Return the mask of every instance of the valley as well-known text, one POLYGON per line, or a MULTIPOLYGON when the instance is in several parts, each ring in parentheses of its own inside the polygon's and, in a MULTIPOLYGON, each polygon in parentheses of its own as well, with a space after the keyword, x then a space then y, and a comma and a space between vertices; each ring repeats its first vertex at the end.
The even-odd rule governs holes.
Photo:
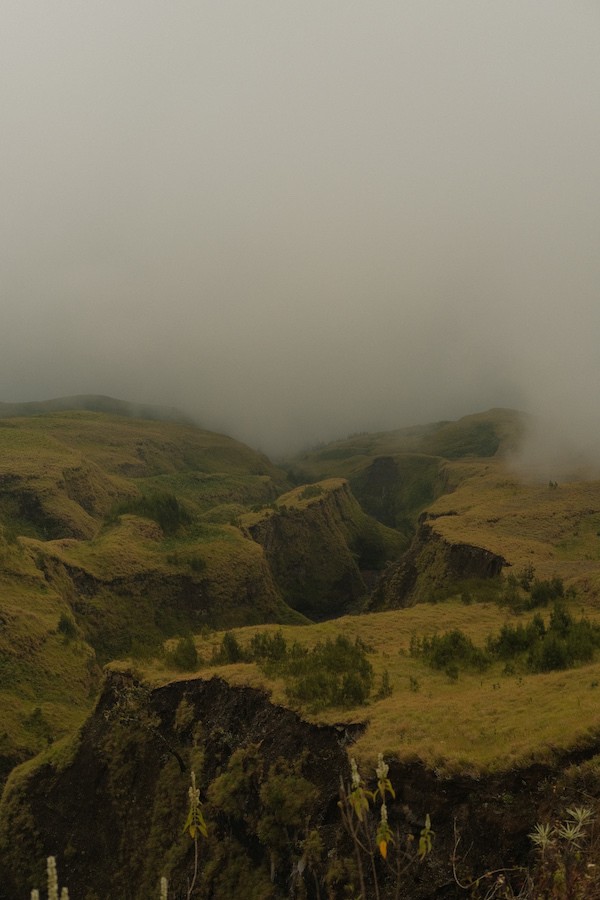
MULTIPOLYGON (((401 834, 419 838, 429 814, 436 835, 431 853, 407 866, 402 897, 446 896, 485 895, 474 883, 486 870, 514 869, 514 895, 536 867, 529 835, 538 821, 559 819, 573 804, 599 808, 600 791, 600 482, 538 482, 535 471, 519 472, 512 461, 528 423, 523 415, 504 409, 395 432, 355 435, 276 464, 242 444, 179 419, 100 398, 4 410, 0 425, 0 780, 5 784, 0 807, 0 899, 13 900, 43 883, 45 856, 55 854, 72 899, 97 900, 157 897, 159 877, 168 877, 172 896, 183 896, 193 848, 182 833, 189 771, 196 770, 208 828, 196 897, 342 897, 358 877, 337 804, 340 778, 348 784, 352 757, 371 784, 382 753, 398 798, 388 801, 398 854, 401 834), (471 857, 456 850, 456 822, 471 857)), ((400 878, 374 857, 365 878, 370 890, 393 897, 400 878)))

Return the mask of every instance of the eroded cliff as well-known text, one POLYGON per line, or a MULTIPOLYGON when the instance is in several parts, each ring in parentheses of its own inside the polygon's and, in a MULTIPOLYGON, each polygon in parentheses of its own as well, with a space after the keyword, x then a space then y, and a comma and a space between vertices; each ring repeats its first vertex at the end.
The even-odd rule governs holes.
MULTIPOLYGON (((150 691, 129 673, 111 673, 95 710, 76 737, 12 773, 0 806, 0 899, 22 897, 43 881, 45 856, 57 855, 62 881, 76 900, 143 900, 156 895, 160 876, 169 877, 171 898, 184 897, 194 867, 192 842, 183 832, 190 770, 195 769, 209 835, 202 839, 197 896, 205 899, 305 897, 345 897, 352 877, 352 847, 341 827, 338 804, 340 778, 348 780, 348 751, 360 726, 309 724, 291 711, 271 704, 265 694, 254 689, 228 686, 222 679, 178 681, 150 691)), ((527 864, 531 845, 527 835, 539 817, 548 817, 585 794, 588 804, 600 791, 597 745, 566 756, 554 767, 540 765, 484 777, 443 777, 415 762, 391 761, 390 774, 397 798, 388 798, 389 821, 398 834, 418 836, 429 813, 436 834, 432 854, 401 877, 403 898, 465 897, 456 882, 451 860, 464 880, 494 868, 527 864), (457 849, 457 834, 465 851, 457 849)), ((395 877, 381 860, 374 862, 383 898, 395 896, 395 877)), ((372 872, 365 877, 372 890, 372 872)))
POLYGON ((415 603, 434 600, 441 589, 447 590, 457 582, 472 579, 486 579, 498 576, 507 562, 504 558, 482 547, 458 541, 453 543, 435 530, 434 517, 424 514, 421 518, 417 533, 409 549, 398 563, 390 565, 379 580, 370 598, 369 608, 373 610, 390 609, 411 605, 415 603))
POLYGON ((351 492, 348 482, 343 479, 329 479, 316 485, 299 488, 282 496, 274 507, 242 520, 248 534, 262 546, 275 580, 286 602, 293 608, 314 619, 322 619, 358 609, 367 596, 366 574, 382 566, 385 560, 396 558, 402 545, 402 537, 365 514, 351 492))

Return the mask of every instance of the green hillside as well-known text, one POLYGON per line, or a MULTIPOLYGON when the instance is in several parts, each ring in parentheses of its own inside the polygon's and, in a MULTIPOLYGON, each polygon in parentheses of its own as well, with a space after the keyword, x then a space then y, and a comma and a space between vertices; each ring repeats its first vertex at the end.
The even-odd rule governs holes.
MULTIPOLYGON (((284 474, 261 455, 233 440, 182 423, 133 418, 128 408, 110 414, 83 409, 46 412, 46 405, 35 405, 35 415, 24 419, 22 406, 0 422, 0 666, 2 677, 2 730, 0 736, 0 779, 14 764, 72 729, 87 711, 99 684, 100 664, 119 655, 156 653, 165 637, 228 622, 297 621, 301 618, 282 601, 260 547, 231 524, 251 504, 270 503, 287 485, 284 474), (225 521, 210 523, 210 510, 226 506, 231 510, 225 521)), ((80 398, 79 406, 90 405, 90 398, 80 398)))
POLYGON ((453 488, 457 473, 450 464, 454 460, 474 458, 506 458, 518 445, 524 432, 526 418, 514 410, 496 409, 464 417, 455 422, 443 422, 405 428, 388 432, 358 434, 303 453, 286 462, 287 470, 298 481, 312 481, 332 477, 342 477, 348 480, 353 493, 365 511, 384 524, 397 530, 402 536, 407 550, 414 533, 419 515, 438 497, 453 488))
POLYGON ((33 415, 24 418, 22 405, 0 420, 0 663, 3 717, 0 738, 0 781, 14 764, 70 731, 88 710, 98 687, 102 664, 119 657, 146 658, 161 653, 165 639, 225 627, 264 623, 302 623, 305 613, 318 618, 360 607, 367 602, 369 574, 400 554, 399 536, 366 515, 343 482, 314 489, 312 502, 299 499, 283 472, 263 455, 230 438, 178 421, 159 420, 156 410, 149 410, 150 418, 135 418, 129 403, 77 397, 76 409, 61 409, 69 400, 33 405, 33 415), (266 533, 278 530, 285 536, 276 549, 266 533), (304 583, 297 566, 299 558, 312 577, 304 583), (294 529, 297 539, 286 546, 285 534, 294 529))
MULTIPOLYGON (((163 870, 184 893, 192 851, 178 821, 187 765, 196 767, 210 825, 201 873, 201 897, 243 895, 248 876, 260 896, 278 898, 290 894, 283 858, 306 890, 341 899, 353 881, 338 821, 337 791, 352 755, 368 773, 383 752, 400 793, 389 801, 390 820, 402 836, 431 812, 437 855, 426 871, 419 869, 405 895, 423 898, 454 884, 455 823, 473 848, 473 872, 516 864, 510 872, 525 873, 535 822, 584 804, 600 815, 600 733, 595 700, 600 678, 600 482, 538 483, 517 477, 510 460, 524 426, 522 415, 501 410, 403 431, 353 437, 302 455, 284 470, 236 441, 177 422, 80 409, 0 419, 0 654, 1 692, 0 779, 7 782, 0 803, 0 874, 11 897, 40 882, 44 858, 59 840, 62 869, 79 894, 110 895, 116 884, 125 897, 148 897, 163 870), (95 826, 88 839, 76 787, 92 776, 95 826), (306 794, 302 815, 291 812, 294 836, 275 824, 300 785, 306 794), (319 851, 303 877, 304 848, 309 840, 319 851), (46 821, 49 801, 61 822, 46 821), (118 852, 118 865, 107 874, 106 862, 118 852)), ((478 896, 476 881, 447 896, 478 896)), ((600 861, 590 845, 590 865, 600 861)), ((464 884, 472 869, 463 861, 464 884)))

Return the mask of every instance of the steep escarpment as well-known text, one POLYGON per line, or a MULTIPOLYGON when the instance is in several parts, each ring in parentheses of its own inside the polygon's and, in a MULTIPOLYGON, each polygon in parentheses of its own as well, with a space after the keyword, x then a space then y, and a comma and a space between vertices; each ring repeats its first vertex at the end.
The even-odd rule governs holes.
POLYGON ((342 479, 331 479, 315 485, 296 489, 280 497, 274 508, 266 509, 257 515, 244 518, 241 522, 251 537, 262 546, 274 577, 286 602, 293 608, 312 618, 323 618, 356 609, 367 594, 364 574, 382 566, 386 560, 397 556, 402 545, 401 536, 367 516, 354 498, 347 482, 342 479))
POLYGON ((210 627, 277 622, 301 622, 302 618, 283 602, 261 548, 229 526, 214 527, 196 541, 174 549, 164 545, 163 537, 156 525, 132 518, 116 527, 116 534, 103 535, 99 540, 83 547, 67 542, 50 542, 38 548, 37 559, 47 584, 59 595, 102 661, 141 652, 158 651, 165 637, 210 627))
POLYGON ((405 537, 407 546, 414 535, 416 521, 421 511, 435 500, 447 488, 447 473, 443 460, 438 457, 413 454, 404 454, 393 456, 378 456, 359 466, 348 475, 352 491, 365 511, 384 524, 397 530, 405 537))
POLYGON ((155 894, 160 876, 169 876, 172 896, 178 897, 194 865, 189 836, 182 834, 191 768, 195 769, 209 825, 209 837, 202 847, 202 897, 253 896, 248 886, 253 884, 261 897, 277 897, 292 875, 300 841, 310 829, 335 824, 338 778, 348 770, 343 745, 353 730, 308 725, 290 710, 272 706, 260 691, 229 687, 220 679, 175 682, 151 693, 129 676, 112 675, 93 714, 70 746, 55 750, 36 763, 15 772, 5 792, 0 809, 0 899, 7 900, 26 894, 44 875, 38 861, 57 853, 62 877, 73 897, 130 900, 143 900, 155 894))
POLYGON ((431 518, 424 514, 411 547, 398 563, 390 565, 377 584, 370 599, 369 607, 373 610, 380 609, 392 609, 434 599, 439 591, 460 580, 493 578, 499 575, 507 562, 503 557, 482 547, 458 541, 451 542, 436 531, 431 518))
MULTIPOLYGON (((353 850, 341 827, 337 802, 339 781, 349 776, 348 751, 361 726, 321 726, 308 724, 291 711, 271 704, 262 691, 229 685, 219 679, 178 681, 151 691, 126 672, 111 674, 93 714, 71 742, 14 771, 0 803, 0 900, 15 900, 43 881, 45 856, 57 855, 62 884, 68 884, 71 896, 99 900, 142 900, 155 895, 161 875, 170 881, 170 897, 183 897, 194 866, 192 842, 183 832, 191 768, 195 771, 209 833, 202 840, 198 898, 228 900, 233 896, 262 898, 348 896, 353 850)), ((585 792, 588 804, 600 793, 598 746, 566 756, 556 767, 538 765, 484 777, 442 777, 418 763, 391 760, 390 775, 397 797, 388 799, 389 822, 402 835, 418 835, 429 813, 436 834, 432 854, 402 878, 402 896, 407 898, 464 897, 453 875, 466 880, 496 868, 527 864, 530 845, 527 835, 537 820, 554 815, 585 792)), ((375 862, 384 898, 395 896, 395 883, 381 860, 375 862)), ((367 868, 367 886, 373 876, 367 868)))

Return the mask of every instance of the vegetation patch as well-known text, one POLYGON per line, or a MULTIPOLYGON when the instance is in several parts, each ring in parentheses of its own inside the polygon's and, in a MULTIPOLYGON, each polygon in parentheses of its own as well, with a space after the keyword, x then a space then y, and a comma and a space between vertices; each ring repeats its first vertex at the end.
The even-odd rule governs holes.
MULTIPOLYGON (((318 642, 314 647, 308 648, 295 641, 289 645, 280 630, 273 634, 261 633, 254 635, 249 645, 242 647, 233 633, 227 631, 223 636, 220 647, 213 653, 212 662, 219 665, 246 662, 256 662, 269 678, 283 678, 287 698, 293 703, 298 703, 312 713, 332 707, 349 708, 364 704, 368 701, 373 685, 373 668, 367 656, 367 646, 358 636, 353 642, 341 635, 318 642)), ((386 693, 391 690, 388 677, 382 683, 380 690, 386 693)))
POLYGON ((131 514, 153 520, 160 526, 165 535, 175 534, 182 525, 189 524, 191 517, 174 494, 161 493, 150 495, 143 495, 138 498, 131 498, 123 501, 114 508, 111 518, 114 522, 120 515, 131 514))
MULTIPOLYGON (((523 669, 535 673, 566 669, 593 659, 595 650, 600 644, 600 626, 583 617, 576 621, 563 602, 556 602, 546 625, 539 612, 527 624, 503 625, 499 634, 488 636, 485 649, 477 647, 467 635, 459 629, 420 638, 413 636, 410 646, 411 655, 422 658, 433 668, 444 671, 452 678, 457 678, 460 669, 484 672, 495 660, 512 661, 519 660, 523 669)), ((508 673, 515 674, 514 666, 509 666, 508 673)))

